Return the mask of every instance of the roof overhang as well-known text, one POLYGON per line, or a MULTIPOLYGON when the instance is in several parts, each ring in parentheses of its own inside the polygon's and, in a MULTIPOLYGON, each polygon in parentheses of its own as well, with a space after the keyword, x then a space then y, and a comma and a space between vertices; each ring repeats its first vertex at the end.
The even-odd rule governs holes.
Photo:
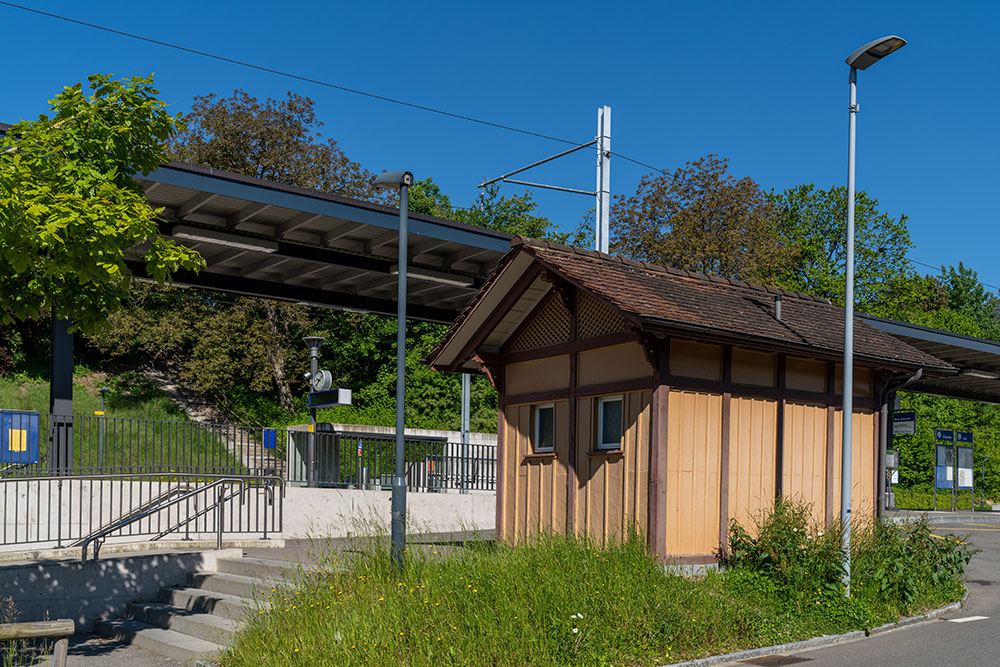
POLYGON ((959 369, 958 374, 925 377, 907 386, 906 390, 916 392, 991 403, 1000 403, 1000 343, 988 340, 908 323, 866 315, 858 315, 866 324, 894 336, 916 348, 951 364, 959 369))
MULTIPOLYGON (((312 190, 173 161, 145 177, 136 177, 152 207, 162 208, 160 234, 201 253, 208 265, 199 273, 179 271, 173 284, 305 303, 314 306, 396 315, 399 209, 312 190)), ((451 324, 473 297, 510 245, 511 235, 423 214, 409 213, 407 317, 451 324)), ((140 279, 147 278, 139 246, 127 260, 128 268, 140 279)), ((0 133, 11 126, 0 123, 0 133)))

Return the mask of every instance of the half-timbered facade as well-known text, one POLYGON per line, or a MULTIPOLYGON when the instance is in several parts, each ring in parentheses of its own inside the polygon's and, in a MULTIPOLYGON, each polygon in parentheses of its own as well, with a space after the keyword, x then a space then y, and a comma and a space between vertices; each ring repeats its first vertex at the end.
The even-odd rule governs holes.
MULTIPOLYGON (((500 538, 518 541, 540 531, 587 533, 602 541, 637 529, 647 535, 652 551, 674 561, 704 562, 724 543, 729 520, 747 521, 781 494, 810 502, 817 521, 831 520, 840 504, 843 309, 816 297, 621 259, 588 250, 517 238, 487 283, 428 358, 440 370, 485 372, 499 392, 497 530, 500 538)), ((887 386, 922 369, 925 374, 951 374, 954 367, 858 321, 856 327, 852 470, 854 515, 872 512, 875 506, 880 402, 887 386)))

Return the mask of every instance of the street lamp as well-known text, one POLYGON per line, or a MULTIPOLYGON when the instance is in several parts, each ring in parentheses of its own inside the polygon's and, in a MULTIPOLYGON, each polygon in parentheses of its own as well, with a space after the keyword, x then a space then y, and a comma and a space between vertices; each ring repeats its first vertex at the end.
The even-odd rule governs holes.
POLYGON ((111 390, 106 385, 99 388, 101 400, 100 419, 100 436, 99 457, 100 459, 102 472, 104 471, 105 463, 105 400, 105 393, 111 390))
POLYGON ((397 300, 397 358, 396 381, 395 450, 395 468, 392 486, 391 515, 391 551, 393 560, 398 568, 402 568, 405 542, 405 523, 406 497, 405 473, 404 424, 405 389, 405 339, 407 258, 408 220, 408 189, 413 183, 413 174, 407 170, 382 173, 373 181, 376 187, 388 190, 399 189, 398 261, 396 267, 398 275, 397 300))
MULTIPOLYGON (((308 487, 315 487, 317 483, 316 466, 316 411, 310 400, 310 428, 307 439, 306 468, 306 482, 308 487)), ((312 384, 318 373, 318 361, 319 351, 326 338, 319 336, 307 336, 302 339, 310 351, 310 370, 307 378, 310 384, 310 391, 312 391, 312 384)))
POLYGON ((845 61, 850 68, 849 78, 850 94, 849 117, 849 157, 847 207, 844 356, 843 369, 843 409, 841 519, 843 532, 842 543, 844 554, 844 571, 843 580, 846 595, 850 595, 850 543, 851 521, 853 381, 854 257, 855 177, 855 154, 856 116, 859 110, 856 99, 857 70, 863 70, 905 45, 906 41, 899 37, 890 35, 868 43, 853 52, 845 61))

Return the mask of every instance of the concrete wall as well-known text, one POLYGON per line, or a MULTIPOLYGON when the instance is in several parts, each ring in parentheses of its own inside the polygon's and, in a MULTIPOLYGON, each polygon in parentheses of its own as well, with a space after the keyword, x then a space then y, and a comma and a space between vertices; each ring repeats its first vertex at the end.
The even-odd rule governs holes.
MULTIPOLYGON (((312 537, 340 537, 367 532, 375 527, 381 530, 389 530, 391 492, 318 488, 289 487, 285 498, 284 527, 281 537, 288 539, 312 537)), ((495 528, 496 492, 472 492, 467 494, 451 493, 407 493, 407 532, 438 532, 495 528)))
POLYGON ((75 620, 77 632, 92 632, 96 622, 102 618, 120 616, 129 602, 154 599, 160 587, 185 584, 189 572, 216 572, 216 558, 239 557, 243 552, 238 549, 225 549, 221 551, 137 555, 111 558, 83 564, 77 561, 45 561, 27 564, 0 565, 0 599, 12 598, 19 613, 18 620, 22 622, 49 619, 70 618, 75 620))

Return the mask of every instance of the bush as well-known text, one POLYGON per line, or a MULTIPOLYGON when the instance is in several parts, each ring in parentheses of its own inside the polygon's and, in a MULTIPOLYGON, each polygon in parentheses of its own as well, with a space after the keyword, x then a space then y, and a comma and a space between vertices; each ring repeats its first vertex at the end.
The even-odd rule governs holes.
POLYGON ((900 525, 889 521, 858 518, 853 525, 851 547, 851 594, 845 597, 843 554, 841 543, 843 532, 838 522, 824 528, 813 524, 811 507, 807 504, 780 498, 771 510, 758 516, 751 531, 735 522, 731 526, 729 551, 720 555, 720 560, 731 569, 726 575, 738 582, 742 593, 773 600, 777 591, 799 613, 817 614, 819 619, 840 630, 864 628, 946 603, 961 596, 964 570, 974 551, 960 540, 933 535, 925 517, 900 525), (747 588, 747 580, 754 583, 753 589, 747 588), (747 579, 747 573, 752 573, 757 579, 747 579))

